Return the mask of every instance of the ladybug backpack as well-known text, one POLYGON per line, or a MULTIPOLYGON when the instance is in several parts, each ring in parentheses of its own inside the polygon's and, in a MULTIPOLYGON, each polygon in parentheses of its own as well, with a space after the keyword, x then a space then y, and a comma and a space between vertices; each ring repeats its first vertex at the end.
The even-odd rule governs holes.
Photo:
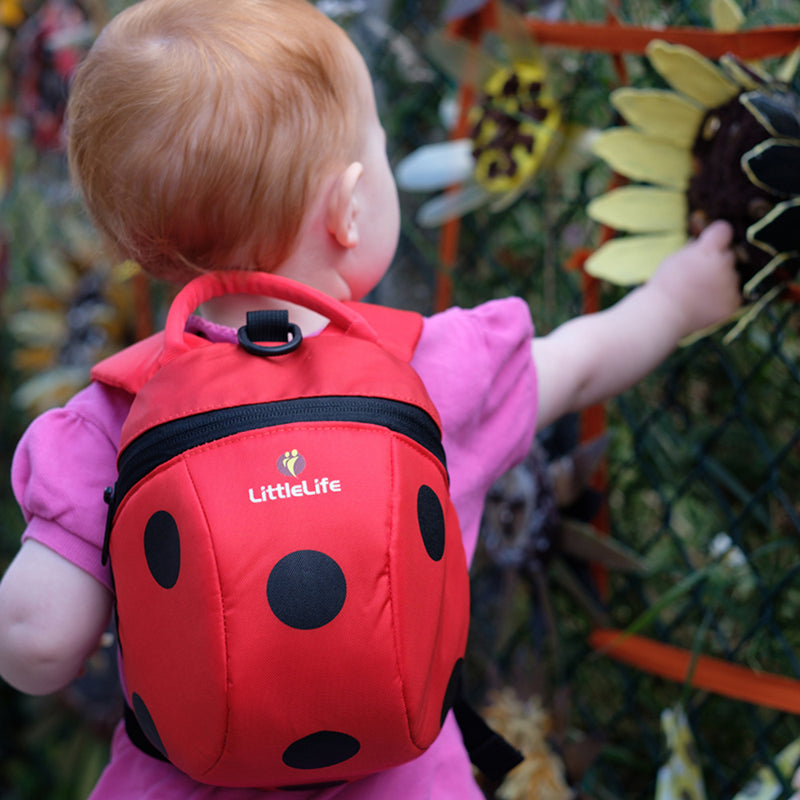
POLYGON ((438 415, 409 361, 422 328, 415 313, 338 302, 302 284, 264 273, 224 272, 201 276, 184 287, 170 307, 165 330, 96 365, 92 378, 136 395, 121 433, 117 482, 105 492, 109 508, 103 557, 110 558, 116 593, 116 616, 127 703, 126 727, 135 745, 206 784, 271 789, 351 781, 420 756, 435 741, 448 710, 454 706, 467 743, 486 772, 502 774, 519 760, 518 753, 493 753, 498 739, 459 698, 459 675, 469 628, 469 579, 457 516, 451 502, 438 415), (312 309, 331 321, 319 335, 305 337, 284 311, 250 311, 235 343, 214 343, 184 330, 188 317, 201 303, 228 292, 265 295, 312 309))

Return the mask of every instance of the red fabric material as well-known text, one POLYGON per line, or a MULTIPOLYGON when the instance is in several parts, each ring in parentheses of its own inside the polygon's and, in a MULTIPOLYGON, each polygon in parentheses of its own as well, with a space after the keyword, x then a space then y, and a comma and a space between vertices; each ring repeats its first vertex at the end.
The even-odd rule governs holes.
MULTIPOLYGON (((172 762, 195 779, 216 785, 270 788, 356 778, 420 756, 439 734, 450 678, 465 649, 469 618, 469 581, 458 520, 449 497, 447 472, 439 460, 413 440, 382 427, 354 422, 296 423, 241 433, 188 450, 154 470, 129 492, 115 514, 110 546, 117 598, 121 652, 129 702, 152 741, 154 734, 172 762), (277 611, 268 588, 286 560, 308 552, 318 554, 347 585, 341 604, 325 622, 306 629, 287 623, 277 611), (359 749, 339 763, 313 767, 292 765, 291 746, 319 734, 352 737, 359 749), (180 554, 173 581, 156 578, 146 537, 158 512, 174 521, 180 554), (443 554, 432 556, 425 535, 430 515, 420 511, 420 496, 433 493, 444 517, 443 554), (281 455, 296 452, 302 459, 287 473, 281 455)), ((186 347, 151 375, 160 350, 155 339, 102 364, 94 376, 116 386, 147 376, 123 428, 121 448, 154 425, 203 411, 271 400, 330 395, 380 397, 412 403, 439 419, 419 378, 408 364, 422 321, 406 312, 382 312, 374 306, 345 333, 331 325, 322 336, 306 338, 295 352, 272 359, 249 355, 235 344, 212 343, 191 334, 181 338, 186 347), (402 360, 359 333, 373 321, 402 360)), ((329 596, 309 591, 308 603, 325 605, 329 596)), ((357 314, 350 306, 341 318, 357 314)))

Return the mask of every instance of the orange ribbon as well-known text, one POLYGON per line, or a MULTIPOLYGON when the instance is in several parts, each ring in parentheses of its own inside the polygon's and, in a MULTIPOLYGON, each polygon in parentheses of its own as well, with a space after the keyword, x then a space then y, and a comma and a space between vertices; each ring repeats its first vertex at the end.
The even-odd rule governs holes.
POLYGON ((530 31, 539 43, 615 54, 643 54, 651 41, 657 39, 688 46, 710 59, 716 59, 729 52, 733 53, 744 59, 757 59, 785 55, 793 51, 800 43, 800 25, 766 26, 743 31, 723 32, 701 28, 675 27, 655 28, 620 24, 549 21, 528 18, 527 23, 530 31))
POLYGON ((704 655, 695 656, 692 652, 613 629, 598 629, 590 635, 589 642, 601 655, 605 655, 654 675, 727 697, 794 714, 800 714, 800 681, 779 675, 757 671, 704 655))

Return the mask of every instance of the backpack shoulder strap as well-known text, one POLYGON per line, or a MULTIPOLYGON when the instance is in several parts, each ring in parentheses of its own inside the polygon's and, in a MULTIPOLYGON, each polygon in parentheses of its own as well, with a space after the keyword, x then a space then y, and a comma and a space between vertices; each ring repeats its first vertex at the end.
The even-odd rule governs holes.
POLYGON ((391 308, 362 302, 352 303, 345 303, 352 307, 367 321, 377 334, 383 346, 394 355, 402 360, 407 362, 411 360, 422 331, 423 321, 422 315, 416 312, 391 308))
POLYGON ((135 394, 157 370, 159 357, 163 351, 164 335, 162 331, 138 342, 101 361, 93 367, 90 374, 92 380, 135 394))

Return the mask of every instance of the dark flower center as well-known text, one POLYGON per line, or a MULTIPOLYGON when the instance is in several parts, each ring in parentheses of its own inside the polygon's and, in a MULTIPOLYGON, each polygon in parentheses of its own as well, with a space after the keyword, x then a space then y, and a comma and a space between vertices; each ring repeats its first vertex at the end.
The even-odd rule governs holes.
MULTIPOLYGON (((751 183, 740 164, 742 156, 753 147, 768 138, 769 134, 736 98, 727 103, 711 110, 704 117, 692 149, 693 171, 687 192, 689 210, 688 229, 690 235, 696 236, 714 219, 725 219, 734 227, 734 245, 741 282, 745 283, 765 266, 773 258, 770 254, 748 243, 746 237, 747 228, 771 210, 780 198, 751 183)), ((777 284, 795 277, 779 267, 758 289, 759 294, 777 284)))

